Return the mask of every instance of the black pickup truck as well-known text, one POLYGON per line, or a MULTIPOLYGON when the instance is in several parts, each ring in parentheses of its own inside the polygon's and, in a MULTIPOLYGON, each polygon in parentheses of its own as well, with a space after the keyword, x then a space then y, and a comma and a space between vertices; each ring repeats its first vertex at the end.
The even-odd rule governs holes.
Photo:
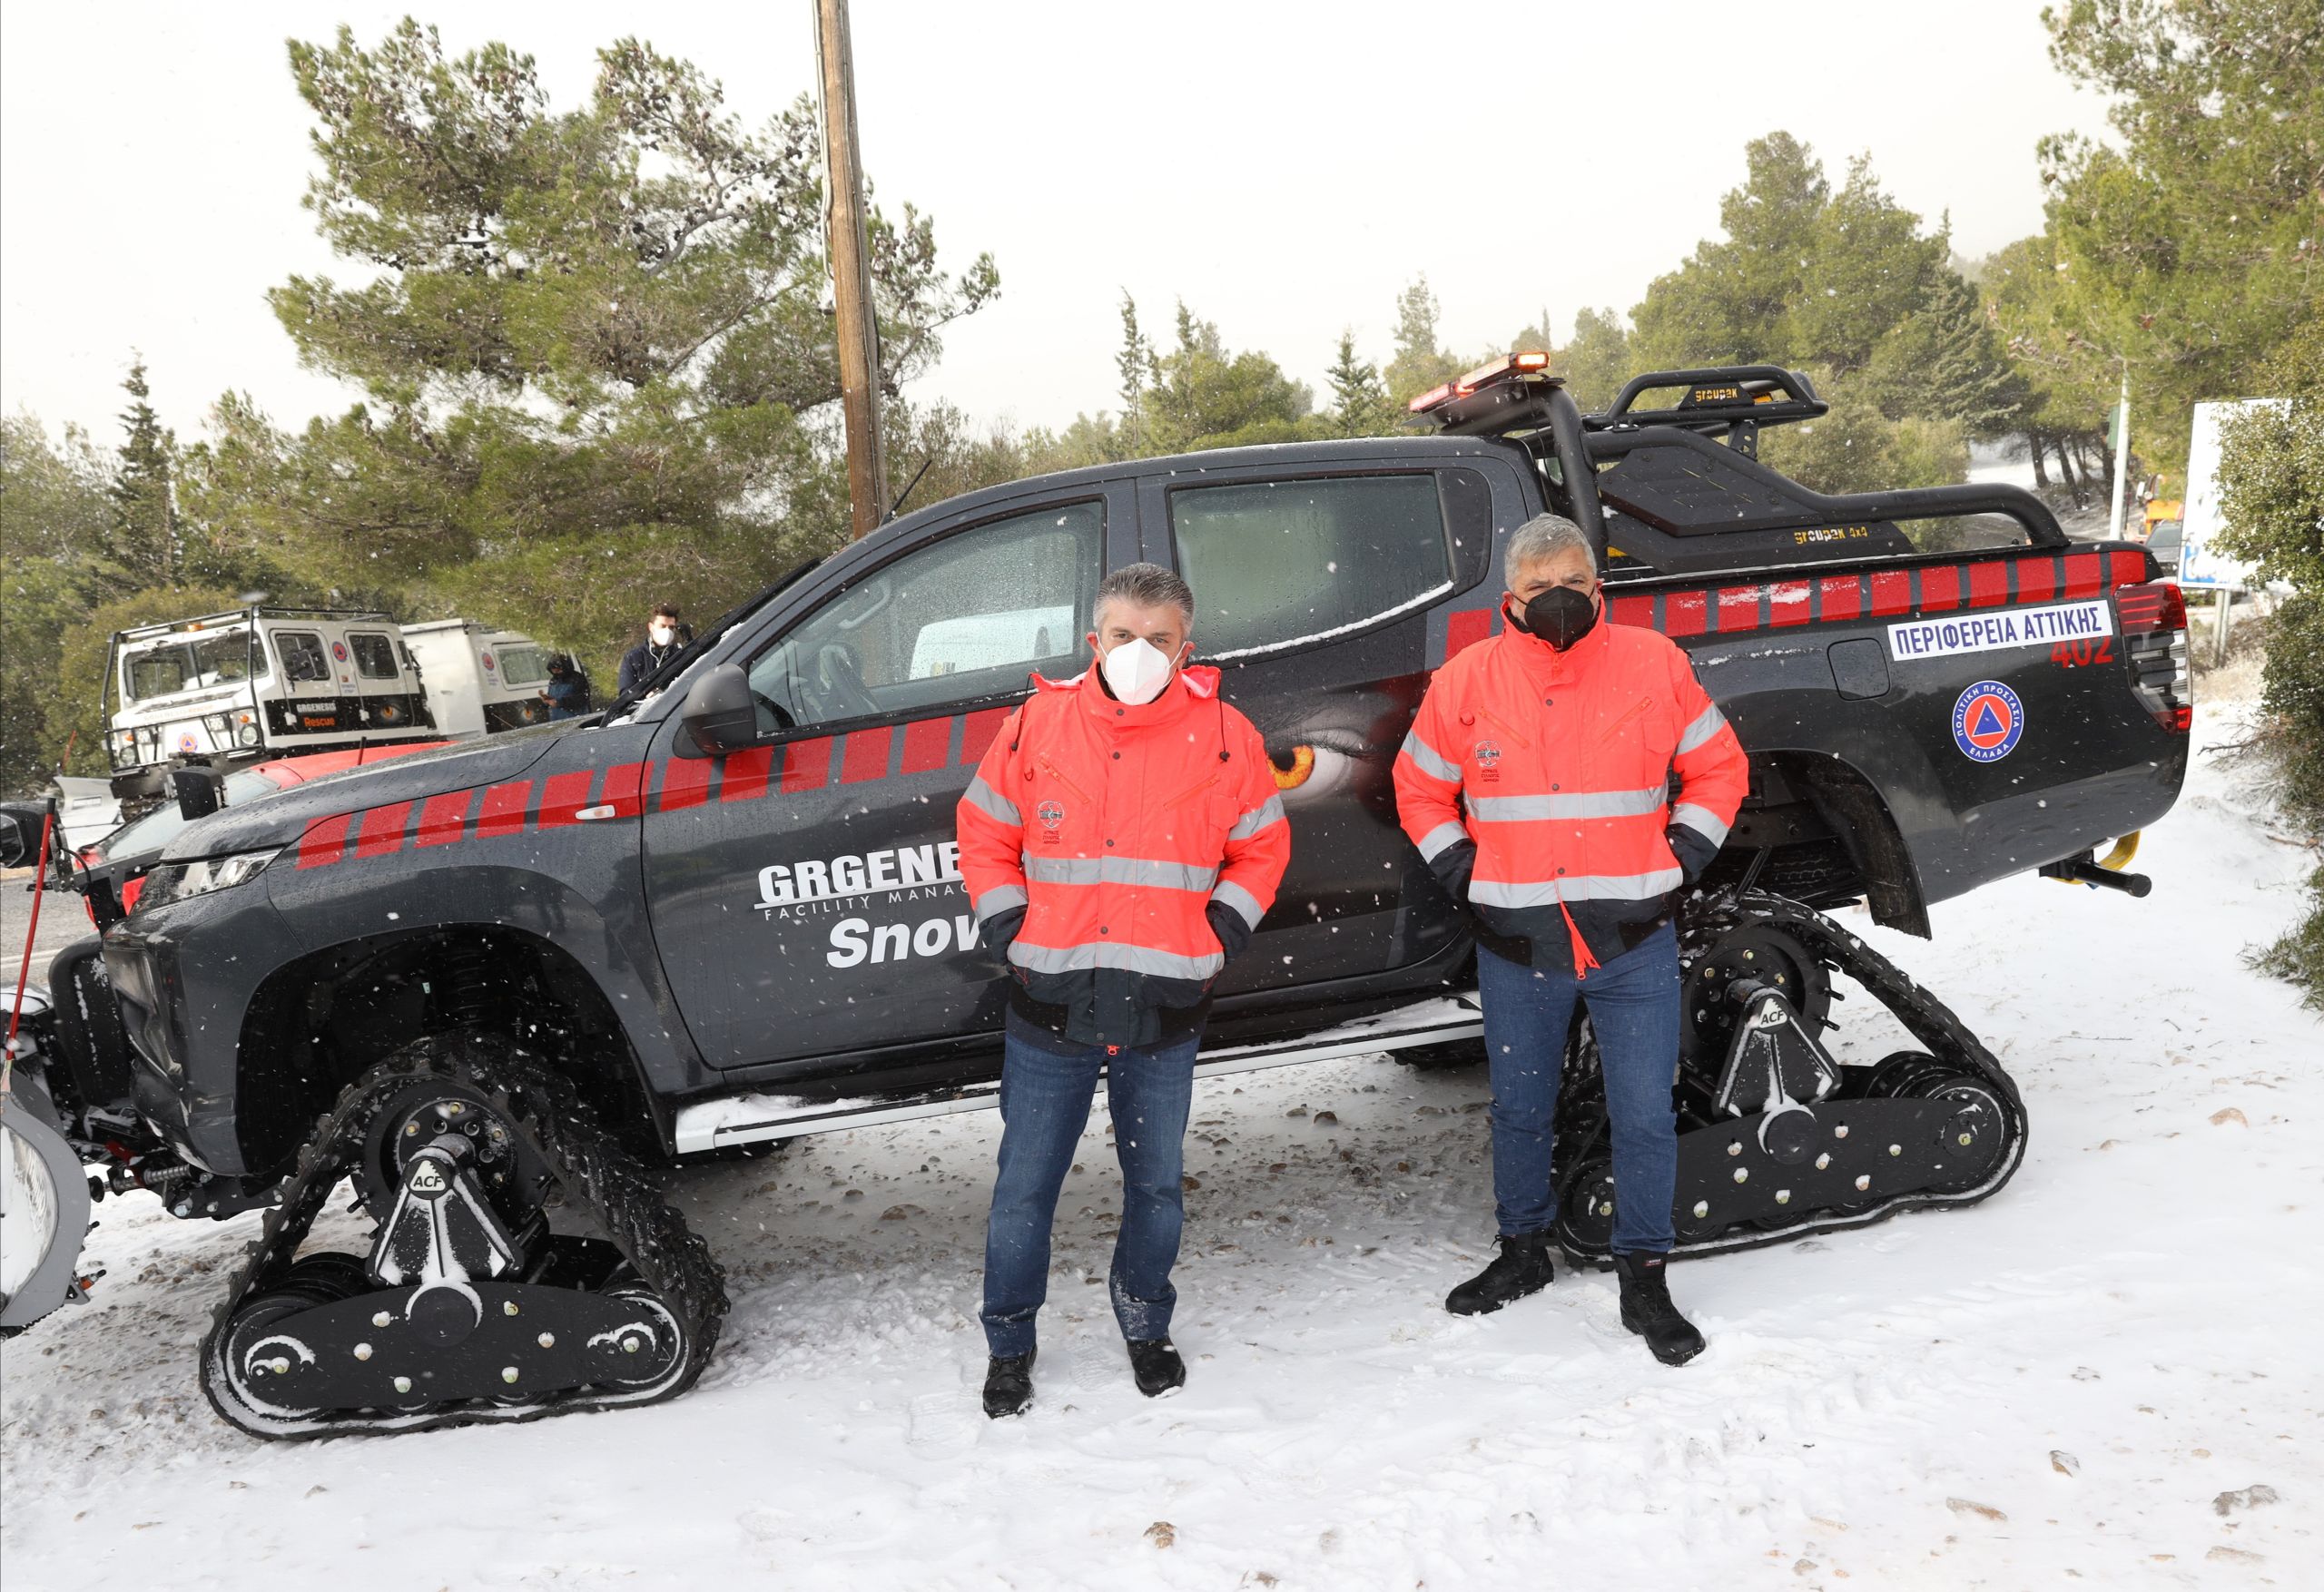
MULTIPOLYGON (((1032 478, 924 508, 752 596, 635 694, 591 717, 323 779, 188 825, 125 919, 59 958, 52 989, 89 1031, 48 1074, 66 1136, 185 1215, 270 1213, 204 1350, 203 1381, 222 1415, 261 1436, 398 1429, 669 1397, 700 1371, 726 1307, 716 1263, 659 1199, 654 1166, 802 1135, 992 1104, 1004 985, 979 941, 953 845, 954 801, 1033 672, 1076 673, 1095 587, 1108 569, 1142 559, 1178 568, 1198 595, 1196 646, 1265 735, 1295 838, 1281 899, 1224 981, 1200 1068, 1205 1075, 1384 1050, 1440 1066, 1480 1056, 1465 921, 1396 827, 1389 767, 1434 666, 1497 629, 1502 537, 1545 507, 1574 517, 1605 549, 1611 621, 1659 628, 1684 646, 1751 756, 1751 795, 1681 922, 1689 1009, 1679 1073, 1681 1250, 1708 1253, 1989 1195, 2019 1164, 2025 1129, 2014 1086, 1974 1034, 1823 912, 1863 899, 1879 922, 1925 935, 1929 904, 2030 870, 2143 891, 2092 858, 2169 810, 2185 771, 2191 704, 2182 604, 2139 545, 2071 542, 2035 497, 1992 486, 1820 496, 1758 462, 1758 431, 1826 412, 1804 377, 1771 367, 1667 372, 1636 380, 1604 414, 1582 415, 1539 355, 1515 355, 1415 402, 1433 435, 1216 451, 1032 478), (1836 970, 1872 991, 1923 1045, 1871 1067, 1837 1066, 1823 1045, 1836 970), (369 1255, 296 1255, 312 1216, 344 1175, 379 1226, 369 1255)), ((1561 1122, 1560 1239, 1578 1257, 1602 1258, 1610 1223, 1603 1110, 1581 1027, 1561 1122)))

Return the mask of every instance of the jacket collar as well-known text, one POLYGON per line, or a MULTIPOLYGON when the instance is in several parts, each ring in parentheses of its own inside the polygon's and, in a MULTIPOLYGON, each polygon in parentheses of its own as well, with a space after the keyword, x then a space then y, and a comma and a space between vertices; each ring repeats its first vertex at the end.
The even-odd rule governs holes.
POLYGON ((1053 680, 1036 673, 1032 677, 1037 693, 1077 693, 1082 711, 1109 725, 1127 727, 1171 722, 1219 693, 1220 671, 1209 665, 1189 665, 1179 670, 1172 681, 1152 703, 1141 705, 1125 704, 1110 695, 1097 669, 1093 667, 1068 679, 1053 680))
POLYGON ((1572 683, 1595 669, 1607 652, 1609 620, 1602 611, 1589 634, 1571 648, 1561 652, 1538 637, 1527 634, 1508 624, 1506 613, 1502 614, 1503 627, 1497 642, 1508 658, 1517 663, 1529 676, 1553 684, 1572 683))

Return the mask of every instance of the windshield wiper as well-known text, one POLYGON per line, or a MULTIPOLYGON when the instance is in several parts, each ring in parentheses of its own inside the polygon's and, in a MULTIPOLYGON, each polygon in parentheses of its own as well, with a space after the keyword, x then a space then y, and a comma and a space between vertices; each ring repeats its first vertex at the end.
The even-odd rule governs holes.
POLYGON ((655 688, 665 679, 674 679, 712 647, 724 634, 769 603, 772 599, 825 560, 819 557, 807 560, 783 575, 714 621, 710 627, 665 662, 658 670, 614 699, 596 717, 599 724, 607 723, 655 688))

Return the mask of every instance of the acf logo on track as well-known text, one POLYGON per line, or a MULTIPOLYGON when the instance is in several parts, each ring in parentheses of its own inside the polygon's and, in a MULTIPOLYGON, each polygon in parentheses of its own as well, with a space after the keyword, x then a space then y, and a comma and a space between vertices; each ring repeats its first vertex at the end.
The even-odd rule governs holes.
POLYGON ((1986 679, 1965 688, 1956 700, 1952 718, 1952 733, 1961 753, 1976 762, 1992 763, 2007 756, 2020 742, 2025 722, 2023 702, 2008 685, 1986 679))

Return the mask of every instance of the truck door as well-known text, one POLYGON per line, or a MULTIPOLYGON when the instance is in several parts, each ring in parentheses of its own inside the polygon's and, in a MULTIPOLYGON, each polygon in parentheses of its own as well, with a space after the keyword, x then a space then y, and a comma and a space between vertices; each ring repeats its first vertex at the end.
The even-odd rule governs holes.
POLYGON ((684 1017, 705 1061, 716 1067, 787 1062, 804 1074, 870 1050, 900 1061, 917 1047, 998 1031, 1004 989, 997 967, 980 946, 957 863, 954 808, 980 758, 1035 672, 1069 675, 1082 668, 1090 605, 1108 562, 1109 525, 1126 563, 1136 556, 1128 485, 1009 501, 936 526, 874 562, 842 555, 740 656, 760 711, 759 744, 720 759, 700 757, 674 714, 655 738, 656 772, 645 823, 645 881, 656 942, 684 1017))
POLYGON ((386 629, 371 630, 350 628, 345 640, 354 668, 354 683, 359 698, 360 723, 369 731, 410 731, 422 723, 416 679, 405 663, 396 637, 386 629))
POLYGON ((1233 963, 1218 988, 1222 995, 1351 979, 1376 988, 1382 974, 1419 966, 1449 948, 1459 929, 1450 908, 1397 823, 1391 766, 1449 637, 1482 636, 1498 585, 1489 577, 1495 526, 1519 524, 1525 509, 1514 473, 1494 460, 1484 468, 1261 470, 1149 477, 1140 483, 1144 556, 1178 568, 1196 595, 1196 659, 1220 666, 1225 694, 1264 734, 1295 838, 1289 871, 1251 952, 1233 963), (1464 605, 1476 624, 1449 623, 1464 605))
POLYGON ((355 732, 356 706, 351 690, 343 697, 323 634, 315 629, 275 629, 269 635, 278 666, 280 693, 265 703, 270 745, 293 749, 313 741, 355 732))

